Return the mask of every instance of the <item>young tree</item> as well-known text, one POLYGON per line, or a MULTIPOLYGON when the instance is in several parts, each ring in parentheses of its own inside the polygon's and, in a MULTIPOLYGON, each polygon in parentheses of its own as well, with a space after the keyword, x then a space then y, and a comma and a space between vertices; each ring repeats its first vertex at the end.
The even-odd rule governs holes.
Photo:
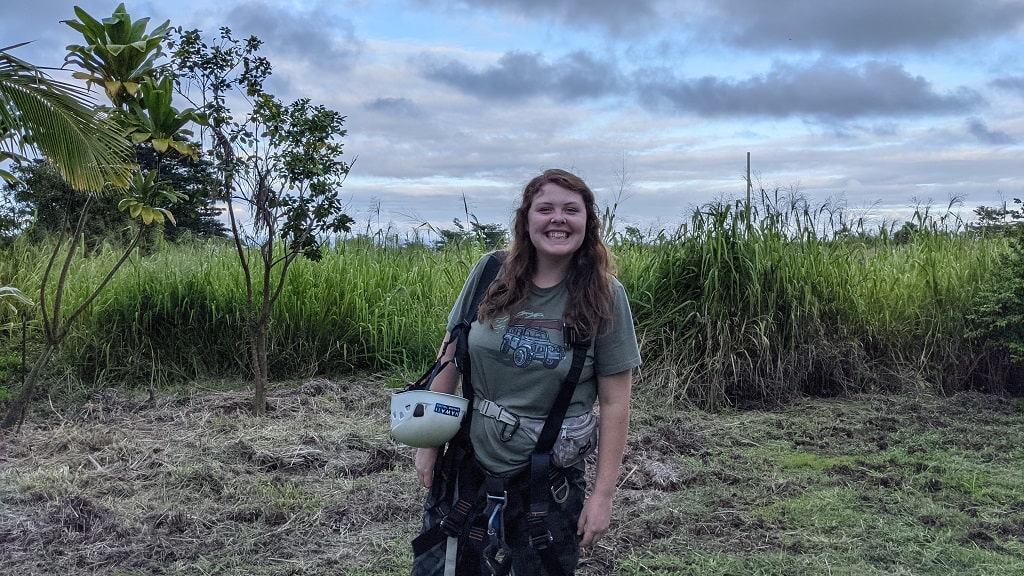
MULTIPOLYGON (((87 72, 77 75, 91 82, 102 82, 115 108, 91 112, 92 117, 113 117, 133 135, 130 141, 121 131, 121 142, 131 152, 130 143, 150 142, 159 138, 180 141, 180 135, 152 130, 145 136, 139 136, 152 125, 154 116, 163 124, 175 122, 176 111, 162 109, 170 101, 162 95, 151 95, 163 87, 157 83, 152 86, 146 99, 147 90, 139 90, 138 79, 148 82, 147 71, 161 52, 161 43, 166 36, 169 23, 159 26, 151 36, 145 33, 147 19, 133 23, 121 4, 112 17, 99 22, 76 6, 75 12, 83 22, 72 21, 67 24, 86 35, 87 46, 72 46, 68 61, 84 68, 87 72)), ((73 323, 93 302, 133 252, 146 226, 175 220, 166 207, 181 198, 164 183, 157 181, 158 170, 142 173, 133 165, 113 172, 114 176, 130 170, 131 178, 118 180, 119 186, 103 186, 108 191, 122 189, 124 193, 117 206, 141 223, 120 257, 83 302, 69 312, 65 307, 64 297, 72 263, 79 251, 89 218, 89 209, 96 195, 86 194, 74 228, 70 234, 60 236, 44 269, 38 301, 44 341, 43 348, 0 424, 0 429, 10 429, 21 422, 40 376, 67 336, 73 323)), ((42 136, 55 138, 57 151, 64 144, 61 133, 54 137, 45 131, 23 130, 20 134, 37 144, 42 136)), ((8 115, 2 122, 11 127, 13 121, 23 121, 24 116, 8 115)), ((24 100, 14 100, 15 107, 24 100)))
POLYGON ((208 117, 210 152, 220 176, 220 197, 227 205, 231 232, 245 281, 247 322, 246 331, 254 380, 253 412, 260 414, 266 412, 266 389, 269 383, 268 336, 274 305, 283 290, 290 265, 300 256, 318 262, 324 241, 335 234, 349 231, 352 223, 337 195, 351 167, 341 159, 344 116, 303 98, 286 105, 263 89, 263 81, 271 74, 270 62, 257 54, 262 41, 253 36, 244 41, 235 39, 228 28, 222 28, 216 44, 207 45, 197 29, 180 34, 174 53, 175 69, 181 71, 185 94, 194 93, 198 101, 193 103, 208 117), (236 113, 227 106, 229 94, 238 90, 250 107, 243 113, 236 113), (239 218, 234 206, 244 209, 245 218, 239 218))

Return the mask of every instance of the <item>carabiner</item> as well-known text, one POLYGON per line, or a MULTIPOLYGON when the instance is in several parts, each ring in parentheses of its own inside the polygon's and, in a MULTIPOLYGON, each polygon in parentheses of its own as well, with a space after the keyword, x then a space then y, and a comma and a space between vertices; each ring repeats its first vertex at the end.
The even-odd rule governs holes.
POLYGON ((519 416, 506 411, 504 412, 513 417, 515 421, 514 425, 510 425, 506 422, 502 420, 502 427, 499 434, 499 437, 502 442, 507 442, 511 440, 514 434, 520 428, 520 420, 519 416))

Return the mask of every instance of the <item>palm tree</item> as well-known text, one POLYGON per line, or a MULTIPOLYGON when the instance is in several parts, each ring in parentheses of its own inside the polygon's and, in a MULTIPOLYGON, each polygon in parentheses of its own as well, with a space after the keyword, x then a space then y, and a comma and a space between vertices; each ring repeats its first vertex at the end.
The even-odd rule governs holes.
MULTIPOLYGON (((99 192, 109 185, 122 189, 128 185, 134 162, 134 151, 122 130, 109 120, 104 112, 93 104, 90 94, 77 86, 53 79, 37 67, 13 56, 8 52, 25 44, 0 48, 0 162, 7 160, 23 161, 29 153, 38 153, 53 163, 73 187, 79 190, 99 192)), ((10 173, 0 170, 0 176, 7 180, 14 179, 10 173)))

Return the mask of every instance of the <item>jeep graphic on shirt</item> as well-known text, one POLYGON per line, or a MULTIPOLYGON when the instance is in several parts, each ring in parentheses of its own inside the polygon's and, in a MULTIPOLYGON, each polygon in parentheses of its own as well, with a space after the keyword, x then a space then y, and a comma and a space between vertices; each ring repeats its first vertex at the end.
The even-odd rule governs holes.
POLYGON ((518 368, 525 368, 535 360, 541 361, 545 368, 555 368, 566 355, 565 347, 551 342, 546 328, 562 329, 562 324, 558 322, 540 322, 513 324, 506 329, 502 339, 500 351, 504 354, 511 354, 513 362, 518 368), (547 324, 555 324, 558 326, 547 326, 547 324))

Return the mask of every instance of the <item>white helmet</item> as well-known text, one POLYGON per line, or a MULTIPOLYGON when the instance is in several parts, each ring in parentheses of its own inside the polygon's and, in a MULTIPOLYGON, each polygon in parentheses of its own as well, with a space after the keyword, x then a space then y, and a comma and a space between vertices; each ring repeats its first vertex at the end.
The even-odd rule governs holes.
POLYGON ((468 407, 468 400, 460 396, 420 389, 413 389, 394 393, 391 398, 391 431, 394 438, 405 445, 421 448, 436 447, 441 446, 455 436, 468 407))

